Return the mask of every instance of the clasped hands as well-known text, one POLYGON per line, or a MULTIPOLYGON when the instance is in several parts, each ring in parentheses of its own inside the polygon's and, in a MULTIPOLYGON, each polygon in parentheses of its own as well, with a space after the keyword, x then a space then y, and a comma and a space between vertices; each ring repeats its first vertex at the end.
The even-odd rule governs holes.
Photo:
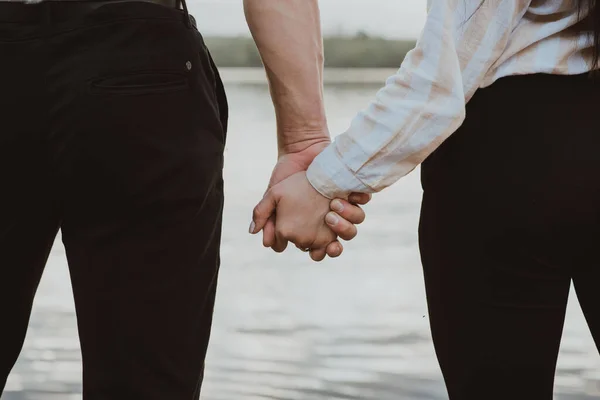
POLYGON ((343 247, 338 238, 351 241, 357 234, 356 226, 364 221, 366 215, 360 206, 368 203, 372 197, 368 194, 352 192, 347 199, 329 199, 315 190, 306 177, 306 171, 314 158, 330 143, 327 139, 301 151, 282 155, 274 169, 268 188, 263 198, 254 209, 252 222, 250 226, 250 234, 256 234, 263 230, 263 245, 277 252, 283 252, 290 241, 303 251, 308 252, 314 261, 322 261, 326 256, 337 257, 343 252, 343 247))

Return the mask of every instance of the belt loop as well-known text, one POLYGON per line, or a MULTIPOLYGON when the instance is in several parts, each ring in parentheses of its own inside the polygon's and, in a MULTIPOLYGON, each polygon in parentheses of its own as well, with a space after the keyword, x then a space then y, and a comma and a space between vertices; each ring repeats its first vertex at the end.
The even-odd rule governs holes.
POLYGON ((188 10, 187 5, 185 0, 177 0, 177 3, 181 3, 182 8, 184 13, 184 22, 187 28, 189 29, 193 28, 192 27, 191 17, 188 10))

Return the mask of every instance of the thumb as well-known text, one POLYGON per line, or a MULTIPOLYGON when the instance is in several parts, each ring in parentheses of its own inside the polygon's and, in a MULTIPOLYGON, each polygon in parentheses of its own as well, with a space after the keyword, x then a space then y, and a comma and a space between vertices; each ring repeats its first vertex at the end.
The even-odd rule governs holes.
POLYGON ((268 190, 263 198, 256 206, 253 211, 253 218, 250 227, 249 231, 251 234, 255 234, 259 232, 263 229, 266 224, 268 220, 275 211, 277 206, 277 201, 275 196, 272 191, 273 190, 268 190))

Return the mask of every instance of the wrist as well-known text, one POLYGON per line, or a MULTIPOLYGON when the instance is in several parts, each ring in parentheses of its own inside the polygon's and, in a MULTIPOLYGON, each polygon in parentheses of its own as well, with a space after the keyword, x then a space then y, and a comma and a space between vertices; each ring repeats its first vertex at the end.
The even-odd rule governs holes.
POLYGON ((280 128, 278 135, 278 153, 280 157, 287 154, 292 154, 301 153, 316 148, 322 149, 331 143, 331 138, 326 124, 317 124, 312 126, 307 126, 299 128, 280 128))
POLYGON ((331 143, 331 138, 328 131, 311 132, 302 131, 301 134, 290 140, 280 140, 278 144, 278 153, 279 157, 291 154, 297 154, 306 152, 317 151, 317 154, 331 143))

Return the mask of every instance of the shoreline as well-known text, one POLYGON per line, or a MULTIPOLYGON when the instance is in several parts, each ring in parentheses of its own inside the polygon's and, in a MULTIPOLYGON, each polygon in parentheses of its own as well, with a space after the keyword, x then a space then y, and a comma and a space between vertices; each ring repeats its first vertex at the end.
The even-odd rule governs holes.
MULTIPOLYGON (((337 68, 329 67, 324 69, 324 84, 374 84, 383 86, 387 78, 396 73, 398 69, 390 68, 337 68)), ((228 84, 267 84, 267 81, 264 69, 259 67, 220 67, 219 71, 223 81, 228 84)))

